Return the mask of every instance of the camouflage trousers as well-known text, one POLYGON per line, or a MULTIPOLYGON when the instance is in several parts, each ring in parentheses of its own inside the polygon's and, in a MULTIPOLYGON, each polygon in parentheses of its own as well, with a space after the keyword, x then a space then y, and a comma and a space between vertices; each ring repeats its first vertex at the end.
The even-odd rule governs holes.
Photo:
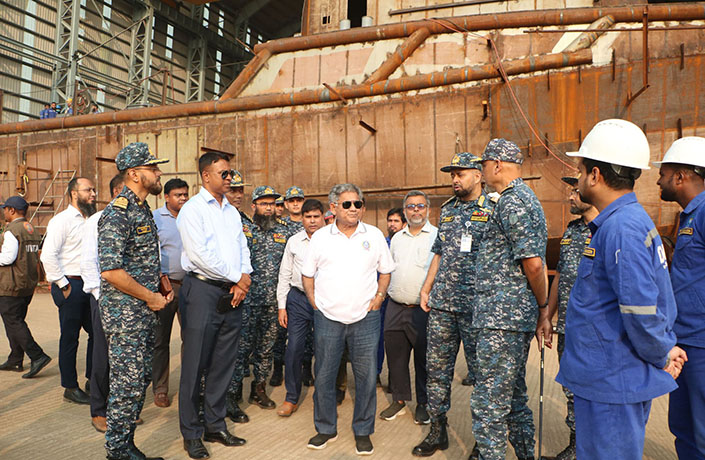
POLYGON ((152 359, 155 339, 153 330, 144 330, 127 333, 116 333, 107 335, 110 370, 110 385, 107 409, 107 427, 105 447, 109 456, 119 456, 125 453, 127 449, 134 441, 135 423, 141 412, 144 402, 146 390, 151 381, 152 375, 152 359))
POLYGON ((477 330, 472 328, 472 313, 458 313, 431 309, 428 319, 427 332, 427 352, 426 356, 427 378, 428 411, 432 421, 437 421, 439 417, 444 417, 450 408, 451 385, 454 377, 455 364, 461 341, 464 345, 468 367, 468 373, 473 377, 475 372, 475 344, 477 337, 477 330))
POLYGON ((269 375, 272 368, 272 356, 277 334, 278 320, 278 311, 276 305, 250 306, 250 335, 253 364, 254 381, 257 383, 264 383, 269 375))
POLYGON ((473 432, 478 445, 481 460, 504 460, 506 456, 507 434, 518 458, 534 458, 534 431, 533 415, 527 404, 528 400, 525 378, 526 362, 533 333, 488 329, 479 329, 477 343, 476 384, 471 397, 473 432))
POLYGON ((242 394, 242 384, 244 377, 245 369, 249 364, 249 359, 252 351, 251 330, 251 307, 248 305, 241 305, 242 311, 242 319, 241 334, 238 351, 232 378, 228 390, 228 395, 233 396, 242 394))
MULTIPOLYGON (((273 360, 275 364, 284 365, 284 360, 287 341, 287 329, 282 327, 281 325, 277 325, 277 336, 273 351, 273 360)), ((311 363, 314 355, 314 343, 313 328, 310 329, 306 336, 303 363, 311 363)))
MULTIPOLYGON (((562 387, 563 392, 567 399, 567 413, 565 421, 570 430, 574 434, 575 432, 575 419, 574 400, 574 396, 572 392, 568 389, 566 387, 562 387)), ((558 344, 557 348, 559 361, 559 364, 565 347, 565 334, 558 333, 558 344)))

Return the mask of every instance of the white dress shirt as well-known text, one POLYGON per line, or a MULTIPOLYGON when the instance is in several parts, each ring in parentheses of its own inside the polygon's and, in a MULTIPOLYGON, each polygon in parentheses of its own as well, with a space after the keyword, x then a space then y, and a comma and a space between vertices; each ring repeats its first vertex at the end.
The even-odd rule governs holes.
POLYGON ((94 296, 97 301, 100 293, 100 270, 98 258, 98 244, 97 240, 98 234, 98 222, 103 212, 102 210, 92 215, 86 222, 84 228, 84 236, 81 249, 80 270, 83 281, 83 291, 94 296))
POLYGON ((49 221, 40 258, 46 274, 46 279, 51 283, 56 283, 58 287, 62 288, 68 284, 67 276, 80 276, 80 260, 84 226, 86 219, 77 208, 69 205, 67 209, 57 214, 49 221))
POLYGON ((7 231, 3 235, 3 240, 2 247, 0 250, 0 266, 5 266, 10 265, 14 263, 17 257, 19 248, 19 243, 15 236, 11 232, 7 231))
POLYGON ((346 324, 354 323, 363 319, 367 314, 369 305, 378 291, 377 273, 388 274, 394 270, 394 263, 384 236, 378 228, 360 222, 350 238, 340 232, 335 222, 319 230, 312 236, 301 274, 314 279, 314 292, 316 306, 326 318, 346 324))
POLYGON ((179 213, 176 222, 182 240, 183 250, 181 257, 181 265, 186 272, 195 272, 213 280, 239 282, 242 275, 253 272, 250 260, 250 255, 239 212, 223 197, 220 203, 202 186, 199 193, 186 202, 179 213))
POLYGON ((277 289, 277 297, 278 309, 282 310, 286 309, 286 299, 291 287, 293 287, 303 291, 301 271, 308 250, 310 239, 304 229, 289 238, 286 245, 280 268, 277 289))
POLYGON ((437 236, 438 228, 427 222, 417 235, 412 235, 407 225, 393 236, 390 250, 396 266, 395 270, 392 274, 388 294, 396 303, 403 304, 418 305, 420 301, 420 291, 424 282, 434 254, 430 250, 437 236))

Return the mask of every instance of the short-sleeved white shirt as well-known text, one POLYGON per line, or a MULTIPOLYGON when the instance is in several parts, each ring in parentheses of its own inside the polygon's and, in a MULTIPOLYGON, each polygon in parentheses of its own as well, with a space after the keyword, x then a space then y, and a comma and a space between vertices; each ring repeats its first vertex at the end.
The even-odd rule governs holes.
POLYGON ((390 274, 395 267, 389 248, 382 232, 376 227, 360 222, 350 238, 343 234, 334 223, 319 230, 313 234, 302 269, 302 275, 314 279, 315 300, 316 306, 326 318, 346 324, 354 323, 363 319, 367 315, 367 310, 377 291, 377 273, 390 274))

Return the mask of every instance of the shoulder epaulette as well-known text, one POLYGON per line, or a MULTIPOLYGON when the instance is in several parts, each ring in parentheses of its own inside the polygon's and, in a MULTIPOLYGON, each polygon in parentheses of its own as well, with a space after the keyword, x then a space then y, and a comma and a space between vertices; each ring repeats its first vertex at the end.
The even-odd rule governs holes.
POLYGON ((482 195, 478 198, 477 203, 477 205, 481 207, 485 202, 486 200, 484 195, 482 195))
POLYGON ((512 190, 514 187, 514 185, 510 185, 508 186, 503 190, 502 191, 500 194, 501 195, 508 191, 512 190))
POLYGON ((444 202, 441 206, 441 208, 449 204, 456 199, 455 195, 444 202))
POLYGON ((118 196, 113 202, 113 207, 125 210, 126 208, 127 210, 128 203, 129 203, 127 198, 123 196, 118 196))
POLYGON ((281 224, 285 226, 288 226, 287 222, 282 219, 278 218, 277 217, 276 221, 281 224))

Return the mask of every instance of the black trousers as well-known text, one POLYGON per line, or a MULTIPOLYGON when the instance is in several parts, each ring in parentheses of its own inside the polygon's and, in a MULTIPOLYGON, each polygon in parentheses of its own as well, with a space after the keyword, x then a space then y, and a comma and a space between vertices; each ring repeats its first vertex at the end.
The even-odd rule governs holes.
POLYGON ((390 375, 390 382, 394 401, 406 401, 411 400, 411 391, 409 365, 410 355, 413 348, 414 358, 416 399, 418 404, 427 404, 426 381, 427 377, 426 364, 426 356, 427 338, 426 331, 428 316, 419 306, 407 307, 396 302, 390 298, 387 306, 384 332, 387 357, 390 375))
POLYGON ((11 296, 0 296, 0 315, 3 321, 7 337, 11 350, 7 360, 9 364, 22 366, 25 352, 32 361, 38 359, 44 355, 43 351, 33 338, 25 320, 27 315, 28 307, 32 299, 32 295, 19 297, 11 296))
POLYGON ((177 316, 180 328, 181 319, 178 313, 180 284, 172 283, 175 297, 165 308, 157 312, 157 324, 155 332, 155 342, 152 366, 153 370, 152 379, 153 394, 162 393, 168 394, 169 384, 170 350, 170 346, 171 334, 175 316, 177 316))
POLYGON ((286 307, 288 319, 288 326, 286 330, 288 334, 288 343, 285 354, 285 373, 286 401, 294 404, 298 404, 302 386, 302 367, 304 359, 306 341, 312 330, 313 324, 313 309, 304 293, 297 289, 292 287, 288 293, 286 307))
POLYGON ((83 281, 76 279, 68 279, 71 286, 71 292, 68 298, 64 298, 63 292, 53 282, 51 289, 52 298, 59 309, 60 332, 59 351, 59 365, 61 377, 61 386, 65 388, 78 388, 78 381, 76 367, 76 359, 79 343, 80 330, 83 328, 88 334, 88 341, 86 359, 86 378, 90 379, 92 367, 92 357, 93 337, 90 304, 91 295, 83 292, 83 281))
POLYGON ((217 313, 216 308, 218 300, 226 291, 187 275, 180 290, 179 307, 181 316, 183 345, 181 374, 179 393, 179 409, 180 429, 184 439, 197 439, 202 437, 204 431, 211 432, 224 431, 226 427, 225 419, 226 413, 226 392, 234 371, 242 323, 242 311, 239 307, 226 313, 217 313), (205 392, 203 401, 205 425, 200 422, 198 416, 201 377, 206 368, 205 381, 205 392))
POLYGON ((94 296, 90 295, 91 316, 93 331, 93 342, 92 365, 90 380, 91 384, 90 393, 90 407, 91 417, 106 417, 107 405, 109 390, 109 368, 108 345, 102 324, 101 316, 98 302, 94 296))

